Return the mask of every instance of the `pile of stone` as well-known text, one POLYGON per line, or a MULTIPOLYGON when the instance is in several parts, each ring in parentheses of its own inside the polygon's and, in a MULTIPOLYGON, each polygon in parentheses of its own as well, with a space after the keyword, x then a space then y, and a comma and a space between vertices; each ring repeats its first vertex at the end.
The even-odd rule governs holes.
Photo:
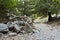
POLYGON ((15 32, 18 33, 28 33, 33 32, 33 29, 34 27, 32 23, 32 19, 26 16, 22 16, 21 18, 20 16, 20 20, 15 20, 14 18, 14 21, 10 21, 6 24, 0 23, 0 32, 3 33, 15 32))
POLYGON ((17 17, 10 20, 7 24, 4 24, 4 23, 0 23, 0 36, 1 36, 0 38, 2 37, 2 34, 8 34, 8 36, 16 36, 17 34, 22 33, 22 34, 26 34, 26 33, 34 33, 33 29, 34 29, 34 26, 33 26, 32 19, 26 16, 21 16, 21 17, 19 17, 19 18, 17 17), (19 21, 18 19, 20 19, 19 21), (17 19, 18 18, 18 19, 17 19))
POLYGON ((20 33, 26 33, 33 32, 33 27, 28 23, 24 21, 16 21, 12 22, 9 22, 7 23, 9 30, 10 31, 18 33, 22 32, 20 33))

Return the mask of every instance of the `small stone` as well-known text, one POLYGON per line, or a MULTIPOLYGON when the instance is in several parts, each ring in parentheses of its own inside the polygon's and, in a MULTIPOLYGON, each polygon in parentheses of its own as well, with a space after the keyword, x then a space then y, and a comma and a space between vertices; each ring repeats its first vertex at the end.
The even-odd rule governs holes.
POLYGON ((18 34, 16 33, 10 33, 7 35, 12 36, 16 36, 18 34))

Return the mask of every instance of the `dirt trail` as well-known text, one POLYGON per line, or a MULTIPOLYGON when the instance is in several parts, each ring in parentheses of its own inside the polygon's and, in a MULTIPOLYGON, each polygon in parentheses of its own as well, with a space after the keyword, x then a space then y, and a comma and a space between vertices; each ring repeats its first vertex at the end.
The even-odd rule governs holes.
POLYGON ((19 34, 16 36, 10 37, 7 35, 2 39, 5 40, 60 40, 60 28, 53 27, 47 24, 41 23, 34 23, 35 28, 34 31, 36 33, 31 34, 33 33, 23 34, 19 34))

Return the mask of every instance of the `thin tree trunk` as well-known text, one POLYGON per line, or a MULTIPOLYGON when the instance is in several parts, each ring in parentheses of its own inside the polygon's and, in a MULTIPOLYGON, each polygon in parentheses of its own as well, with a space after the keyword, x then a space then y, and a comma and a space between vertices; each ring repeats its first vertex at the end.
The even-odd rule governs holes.
POLYGON ((48 12, 48 21, 51 22, 52 20, 51 12, 48 12))

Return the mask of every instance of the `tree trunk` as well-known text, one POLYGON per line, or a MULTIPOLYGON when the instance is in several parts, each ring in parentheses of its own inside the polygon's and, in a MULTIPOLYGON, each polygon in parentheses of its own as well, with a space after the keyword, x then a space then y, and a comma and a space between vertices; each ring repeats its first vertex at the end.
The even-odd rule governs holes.
POLYGON ((48 12, 48 21, 51 22, 52 20, 51 12, 48 12))

